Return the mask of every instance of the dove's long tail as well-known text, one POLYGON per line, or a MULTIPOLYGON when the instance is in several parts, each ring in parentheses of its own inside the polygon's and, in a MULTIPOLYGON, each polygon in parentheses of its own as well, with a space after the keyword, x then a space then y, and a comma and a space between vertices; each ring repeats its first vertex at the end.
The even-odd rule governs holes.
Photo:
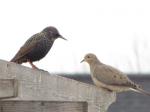
POLYGON ((144 90, 138 86, 134 87, 136 88, 131 88, 131 90, 139 93, 143 93, 142 94, 150 96, 150 92, 148 92, 144 90))

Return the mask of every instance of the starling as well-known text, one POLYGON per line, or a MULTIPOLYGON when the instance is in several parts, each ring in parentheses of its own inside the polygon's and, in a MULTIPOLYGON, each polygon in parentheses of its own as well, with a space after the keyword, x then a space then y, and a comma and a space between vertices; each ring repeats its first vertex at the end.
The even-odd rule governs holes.
POLYGON ((61 38, 65 40, 66 40, 65 38, 60 35, 58 31, 55 27, 54 27, 51 26, 47 27, 40 32, 35 34, 29 38, 16 54, 12 60, 10 61, 13 62, 20 64, 27 62, 29 62, 29 63, 32 67, 33 68, 37 69, 37 68, 33 63, 34 61, 38 61, 44 57, 48 53, 52 46, 54 42, 57 38, 61 38))
POLYGON ((85 61, 89 64, 91 73, 91 76, 94 83, 97 87, 100 87, 105 89, 109 91, 118 92, 116 93, 120 92, 127 91, 131 90, 137 92, 147 95, 149 95, 150 97, 150 93, 149 93, 144 90, 138 85, 136 84, 127 77, 124 73, 113 67, 105 64, 101 63, 103 62, 98 61, 100 60, 96 57, 97 56, 91 53, 88 53, 81 62, 85 61))

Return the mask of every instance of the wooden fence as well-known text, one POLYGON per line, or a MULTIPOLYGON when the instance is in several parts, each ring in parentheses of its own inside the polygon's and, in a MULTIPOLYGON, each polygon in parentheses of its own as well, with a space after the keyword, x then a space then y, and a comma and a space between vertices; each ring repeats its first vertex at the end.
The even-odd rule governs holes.
POLYGON ((108 92, 89 84, 87 84, 67 78, 61 76, 53 75, 45 71, 39 70, 35 70, 13 63, 1 60, 0 61, 0 112, 106 112, 108 108, 116 99, 116 95, 117 94, 108 92))

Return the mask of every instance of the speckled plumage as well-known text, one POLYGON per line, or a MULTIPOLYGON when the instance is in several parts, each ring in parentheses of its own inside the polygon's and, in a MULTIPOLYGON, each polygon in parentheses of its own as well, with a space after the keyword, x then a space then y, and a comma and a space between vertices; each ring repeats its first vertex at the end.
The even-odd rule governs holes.
POLYGON ((25 43, 20 49, 11 61, 11 62, 15 62, 16 63, 21 64, 25 62, 31 62, 31 63, 35 61, 37 61, 43 58, 48 53, 52 46, 55 40, 55 39, 60 38, 66 39, 62 37, 59 33, 57 29, 53 27, 48 27, 46 28, 39 33, 36 34, 29 38, 25 43))

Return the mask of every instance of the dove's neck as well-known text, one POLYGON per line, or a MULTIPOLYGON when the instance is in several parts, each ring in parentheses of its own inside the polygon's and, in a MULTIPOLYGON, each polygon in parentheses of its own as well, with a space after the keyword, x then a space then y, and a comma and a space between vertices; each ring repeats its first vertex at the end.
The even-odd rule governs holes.
POLYGON ((93 62, 89 63, 91 72, 94 70, 97 65, 102 65, 102 63, 98 60, 94 60, 96 61, 91 61, 93 62))
POLYGON ((90 62, 90 66, 100 64, 102 64, 98 59, 96 60, 94 60, 90 62))

